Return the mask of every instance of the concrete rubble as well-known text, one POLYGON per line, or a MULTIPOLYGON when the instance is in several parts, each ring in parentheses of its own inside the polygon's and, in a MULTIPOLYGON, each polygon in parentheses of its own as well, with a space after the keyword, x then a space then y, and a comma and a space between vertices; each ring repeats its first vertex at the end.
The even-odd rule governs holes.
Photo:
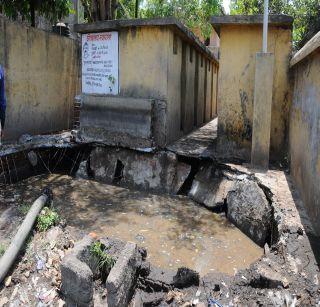
POLYGON ((228 207, 227 215, 230 221, 233 223, 259 245, 262 246, 266 243, 270 234, 271 228, 272 216, 271 207, 268 202, 264 193, 255 181, 244 180, 242 181, 237 181, 233 184, 233 188, 227 193, 227 209, 228 207))

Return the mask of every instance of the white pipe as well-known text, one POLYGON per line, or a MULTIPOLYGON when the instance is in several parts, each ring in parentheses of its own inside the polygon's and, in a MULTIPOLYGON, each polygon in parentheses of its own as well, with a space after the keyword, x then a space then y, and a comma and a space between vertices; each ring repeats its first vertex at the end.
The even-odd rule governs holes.
POLYGON ((35 222, 38 215, 41 211, 44 206, 50 198, 51 191, 47 190, 35 201, 29 211, 16 234, 7 250, 6 250, 4 254, 0 259, 0 285, 2 281, 3 281, 14 262, 25 242, 35 222))
POLYGON ((267 45, 268 27, 268 16, 269 0, 264 0, 264 10, 263 27, 263 53, 267 53, 267 45))

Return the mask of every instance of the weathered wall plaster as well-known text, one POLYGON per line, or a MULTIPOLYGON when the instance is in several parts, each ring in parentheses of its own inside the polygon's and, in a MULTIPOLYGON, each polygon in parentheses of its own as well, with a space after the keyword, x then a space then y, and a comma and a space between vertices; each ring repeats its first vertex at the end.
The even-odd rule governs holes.
POLYGON ((79 67, 80 54, 77 42, 68 38, 25 26, 17 22, 11 22, 0 15, 0 63, 4 63, 6 80, 7 110, 7 116, 5 134, 5 140, 14 140, 23 134, 42 134, 71 128, 72 122, 72 113, 74 98, 79 91, 79 67))
MULTIPOLYGON (((222 140, 221 144, 224 151, 226 148, 227 144, 233 142, 241 148, 247 148, 246 157, 250 157, 250 151, 252 131, 254 86, 255 68, 255 59, 256 53, 261 51, 262 41, 262 25, 242 24, 235 25, 222 25, 220 33, 220 60, 218 96, 219 136, 222 140)), ((271 157, 278 159, 282 157, 286 152, 286 139, 288 127, 288 118, 290 103, 290 92, 288 72, 289 68, 289 58, 291 51, 291 29, 287 27, 275 26, 270 26, 268 38, 268 52, 273 52, 275 57, 274 68, 273 99, 272 104, 271 129, 271 157)))
POLYGON ((299 189, 310 216, 318 233, 320 233, 320 226, 319 222, 320 216, 320 77, 319 73, 320 69, 320 59, 319 44, 316 50, 296 62, 292 68, 294 76, 294 82, 293 101, 290 116, 290 131, 289 138, 291 167, 291 171, 296 184, 299 189))

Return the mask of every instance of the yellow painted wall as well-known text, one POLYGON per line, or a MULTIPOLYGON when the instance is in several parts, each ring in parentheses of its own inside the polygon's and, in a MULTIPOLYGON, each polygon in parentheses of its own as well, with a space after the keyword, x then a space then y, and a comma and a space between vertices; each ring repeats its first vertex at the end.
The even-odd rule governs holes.
POLYGON ((318 233, 320 234, 320 134, 320 50, 310 55, 302 61, 298 63, 293 67, 294 81, 293 100, 290 115, 290 132, 289 137, 291 169, 291 173, 295 182, 299 189, 310 216, 318 233))
POLYGON ((0 62, 4 62, 6 82, 7 112, 5 135, 5 140, 13 140, 24 134, 42 134, 71 128, 73 104, 75 95, 79 93, 79 78, 80 56, 78 44, 73 40, 40 30, 28 27, 16 22, 12 22, 0 17, 0 31, 2 35, 0 42, 1 55, 0 62))
POLYGON ((130 96, 138 98, 167 98, 168 86, 167 78, 168 72, 168 60, 169 36, 169 30, 165 28, 153 27, 124 28, 119 31, 119 67, 120 89, 120 95, 126 96, 130 96))
MULTIPOLYGON (((218 99, 219 133, 219 137, 224 136, 220 144, 223 146, 230 142, 234 142, 242 148, 247 148, 247 158, 249 157, 251 144, 252 128, 254 84, 255 66, 255 57, 257 52, 261 51, 262 45, 262 26, 249 25, 226 25, 221 27, 220 38, 220 51, 218 99)), ((269 26, 268 51, 275 54, 273 96, 271 126, 271 157, 277 159, 282 158, 286 151, 286 137, 288 130, 288 118, 290 105, 289 68, 289 59, 291 52, 291 30, 273 26, 269 26)))
MULTIPOLYGON (((150 27, 122 28, 119 32, 119 65, 120 95, 139 98, 150 98, 163 99, 167 101, 167 143, 174 141, 185 133, 190 132, 194 127, 194 117, 195 103, 203 105, 206 96, 204 83, 205 79, 204 74, 199 83, 199 99, 195 99, 195 93, 196 57, 201 55, 192 45, 185 41, 178 35, 168 27, 149 26, 150 27)), ((208 113, 206 117, 208 122, 210 118, 211 94, 211 85, 208 89, 209 101, 208 113)), ((203 74, 205 71, 205 66, 206 60, 211 66, 212 62, 208 60, 202 54, 203 60, 203 74)))

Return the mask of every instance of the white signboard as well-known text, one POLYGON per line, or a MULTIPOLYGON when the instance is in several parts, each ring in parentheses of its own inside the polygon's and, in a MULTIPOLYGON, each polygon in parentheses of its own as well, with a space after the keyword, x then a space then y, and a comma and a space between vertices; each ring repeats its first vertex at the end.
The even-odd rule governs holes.
POLYGON ((102 33, 98 33, 82 34, 82 92, 89 94, 106 94, 117 95, 119 91, 118 50, 118 32, 106 32, 102 33))

